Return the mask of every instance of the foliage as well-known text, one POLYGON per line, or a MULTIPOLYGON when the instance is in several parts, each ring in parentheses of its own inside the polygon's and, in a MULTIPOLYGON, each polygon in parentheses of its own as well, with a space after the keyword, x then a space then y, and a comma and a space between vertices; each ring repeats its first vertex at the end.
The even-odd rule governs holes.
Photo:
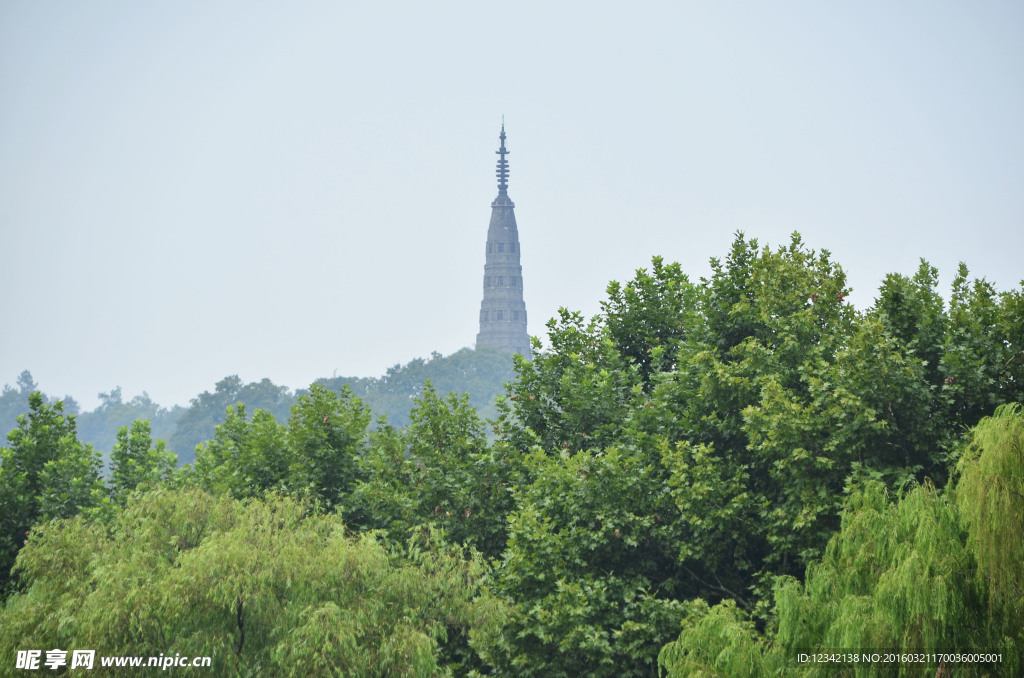
POLYGON ((411 424, 401 431, 386 426, 373 435, 367 454, 359 460, 363 480, 356 486, 349 504, 351 516, 361 516, 366 527, 386 530, 393 536, 404 538, 427 523, 441 528, 453 543, 473 546, 488 557, 498 557, 505 548, 507 516, 512 507, 511 484, 515 482, 517 467, 504 445, 488 446, 483 423, 465 395, 449 394, 444 398, 427 382, 410 412, 411 424))
POLYGON ((765 655, 762 640, 748 616, 736 608, 734 601, 727 600, 709 609, 704 600, 696 599, 692 611, 683 624, 683 630, 676 641, 666 644, 658 656, 659 667, 670 677, 685 676, 699 677, 724 676, 743 678, 784 674, 775 654, 765 655))
POLYGON ((162 408, 145 392, 125 401, 120 387, 116 387, 109 392, 97 394, 101 403, 92 411, 83 413, 77 417, 79 438, 109 455, 118 439, 118 432, 121 427, 131 426, 134 421, 149 421, 151 434, 155 438, 166 440, 172 433, 178 419, 185 413, 185 408, 178 406, 170 409, 162 408))
POLYGON ((334 392, 319 384, 313 384, 309 392, 299 397, 291 412, 288 427, 288 441, 296 458, 295 485, 310 489, 315 497, 327 507, 340 506, 359 478, 358 459, 364 454, 367 430, 371 417, 369 409, 347 388, 334 392))
POLYGON ((310 391, 300 396, 293 407, 287 427, 278 423, 271 412, 258 409, 248 420, 244 404, 228 407, 224 423, 217 426, 212 439, 197 448, 196 460, 190 476, 193 482, 212 493, 226 492, 236 498, 263 496, 271 490, 311 496, 325 508, 339 506, 359 477, 358 458, 364 454, 370 413, 347 388, 332 393, 320 384, 312 384, 310 391))
POLYGON ((1021 327, 1024 317, 1019 295, 1007 294, 1000 298, 985 279, 969 281, 967 267, 962 263, 954 280, 949 307, 949 328, 941 362, 941 369, 944 376, 944 394, 948 400, 947 418, 971 427, 984 415, 991 412, 1001 403, 1024 400, 1024 383, 1019 378, 1022 372, 1020 363, 1024 360, 1024 346, 1021 327))
MULTIPOLYGON (((594 539, 580 523, 592 515, 655 512, 669 523, 648 537, 665 561, 646 582, 672 599, 731 600, 762 627, 772 623, 771 582, 779 575, 797 576, 824 554, 829 539, 839 528, 844 495, 872 478, 893 489, 927 481, 945 484, 964 429, 1022 387, 1012 371, 1020 351, 1019 294, 996 295, 983 281, 969 285, 962 270, 948 314, 934 290, 936 271, 924 263, 913 280, 889 276, 874 310, 862 314, 847 304, 846 276, 827 251, 808 250, 796 233, 788 245, 772 250, 739 234, 725 260, 712 260, 712 276, 696 285, 659 260, 624 286, 612 283, 601 314, 590 320, 564 309, 548 324, 550 350, 516 366, 521 378, 510 386, 497 427, 499 439, 524 455, 552 460, 527 464, 524 488, 516 496, 500 589, 513 604, 514 635, 500 644, 499 660, 521 672, 531 656, 552 672, 569 670, 550 658, 561 652, 589 670, 613 664, 628 672, 642 665, 610 649, 618 612, 571 605, 560 593, 600 582, 604 596, 637 575, 600 549, 586 558, 568 558, 563 543, 594 539), (635 458, 634 475, 643 467, 648 487, 579 499, 564 477, 566 464, 579 459, 594 463, 612 453, 620 461, 635 458), (597 633, 605 644, 565 644, 575 629, 597 633)), ((628 607, 625 596, 608 600, 608 610, 628 607)))
POLYGON ((622 357, 612 341, 603 335, 603 327, 597 319, 587 322, 581 314, 559 308, 559 318, 548 321, 548 335, 552 350, 544 353, 535 350, 534 360, 517 359, 516 366, 519 378, 508 386, 508 397, 498 404, 500 415, 496 430, 498 438, 524 453, 536 444, 547 450, 599 449, 619 441, 623 435, 622 423, 642 397, 642 382, 638 368, 622 357))
POLYGON ((867 648, 909 652, 929 652, 949 649, 988 647, 971 635, 977 621, 979 594, 964 575, 973 568, 971 553, 965 548, 960 520, 950 502, 931 485, 916 486, 894 505, 890 504, 884 486, 872 480, 850 498, 840 534, 832 540, 823 560, 809 567, 804 587, 792 579, 783 580, 776 590, 779 624, 777 641, 784 655, 817 648, 867 648))
POLYGON ((385 417, 388 424, 398 429, 411 424, 410 410, 415 400, 421 393, 428 380, 439 393, 467 393, 470 404, 482 418, 496 418, 495 398, 503 393, 504 384, 515 378, 512 355, 494 347, 479 347, 475 349, 464 348, 448 356, 433 352, 428 360, 417 358, 405 364, 392 366, 379 378, 336 377, 317 381, 332 391, 347 385, 370 408, 376 417, 385 417))
MULTIPOLYGON (((16 381, 16 388, 5 383, 0 393, 0 434, 5 434, 18 426, 17 417, 29 411, 29 396, 39 389, 29 370, 24 370, 19 375, 16 381)), ((70 396, 66 395, 60 400, 64 412, 69 415, 79 415, 79 404, 70 396)), ((50 404, 56 404, 57 399, 44 395, 44 401, 50 404)))
POLYGON ((496 589, 510 602, 511 612, 506 630, 481 640, 480 651, 502 674, 549 676, 639 676, 653 673, 657 650, 677 629, 684 615, 673 549, 672 509, 663 492, 662 470, 644 451, 610 448, 601 452, 586 450, 549 456, 538 450, 525 459, 526 475, 535 480, 516 489, 516 509, 509 517, 508 546, 496 578, 496 589))
POLYGON ((983 420, 975 429, 970 447, 958 465, 960 477, 956 487, 956 500, 967 529, 969 546, 977 561, 979 580, 989 591, 989 622, 1006 636, 1023 641, 1019 647, 1024 647, 1024 563, 1024 429, 1024 413, 1019 402, 999 407, 994 416, 983 420))
POLYGON ((919 362, 928 390, 927 397, 915 396, 913 410, 904 416, 906 430, 914 445, 933 449, 931 467, 925 470, 934 478, 945 478, 947 465, 955 460, 957 434, 977 424, 981 417, 1003 403, 1024 401, 1024 288, 999 294, 983 279, 970 281, 966 266, 961 264, 953 282, 948 310, 944 310, 942 299, 936 290, 937 270, 923 261, 913 279, 898 275, 887 276, 875 306, 868 314, 880 321, 909 364, 919 362))
POLYGON ((213 438, 198 447, 190 478, 201 487, 213 493, 227 493, 236 498, 264 495, 268 491, 276 489, 286 491, 293 488, 291 477, 295 457, 286 440, 286 428, 278 423, 270 412, 257 409, 251 419, 247 418, 245 405, 228 406, 224 422, 216 427, 213 438))
POLYGON ((949 323, 946 315, 942 298, 937 290, 938 270, 922 259, 916 274, 911 278, 898 274, 890 274, 885 277, 871 313, 883 324, 891 336, 905 353, 911 353, 921 359, 927 372, 927 382, 934 387, 940 388, 944 377, 940 369, 940 365, 949 323))
POLYGON ((637 270, 635 279, 623 286, 613 280, 607 287, 608 300, 601 304, 606 333, 622 357, 631 365, 635 365, 643 384, 648 388, 654 375, 674 369, 677 350, 697 322, 699 288, 690 282, 678 263, 664 264, 662 257, 652 257, 652 268, 650 273, 643 269, 637 270))
POLYGON ((18 377, 15 388, 6 383, 0 393, 0 433, 6 434, 17 426, 17 417, 28 412, 28 399, 30 394, 38 390, 38 386, 28 370, 24 370, 18 377))
POLYGON ((168 482, 176 465, 176 457, 167 450, 163 441, 157 441, 154 446, 149 422, 144 420, 135 420, 130 427, 125 426, 118 429, 116 441, 112 448, 109 481, 111 498, 117 503, 123 504, 130 493, 138 489, 146 489, 168 482))
POLYGON ((180 463, 190 463, 194 458, 196 447, 213 436, 216 427, 223 419, 227 407, 242 403, 253 410, 260 409, 267 410, 278 420, 286 419, 295 399, 286 386, 275 385, 268 379, 246 384, 235 374, 217 382, 213 393, 206 391, 191 400, 190 406, 177 420, 174 431, 169 440, 169 448, 176 453, 180 463))
MULTIPOLYGON (((0 663, 12 667, 16 650, 35 647, 95 648, 98 655, 152 655, 179 653, 212 657, 216 676, 278 675, 435 676, 459 669, 449 647, 451 638, 472 637, 482 628, 500 623, 501 609, 480 586, 488 568, 481 560, 441 543, 432 532, 422 532, 399 548, 385 545, 370 533, 356 539, 347 536, 337 515, 311 514, 308 505, 278 496, 243 502, 194 490, 178 493, 160 490, 130 499, 110 531, 81 517, 36 529, 17 563, 26 584, 25 592, 11 597, 0 615, 0 663)), ((209 674, 208 669, 178 669, 189 675, 209 674)))
MULTIPOLYGON (((957 667, 935 661, 924 664, 852 663, 843 668, 851 675, 920 675, 922 671, 937 675, 988 675, 992 671, 1017 676, 1024 667, 1022 609, 1021 545, 1024 541, 1024 418, 1019 403, 1000 407, 993 417, 982 420, 973 431, 969 449, 958 465, 960 477, 950 491, 941 492, 929 483, 909 488, 895 503, 883 483, 868 480, 850 494, 843 512, 841 530, 830 541, 823 557, 808 566, 804 584, 791 577, 779 577, 775 590, 777 626, 769 637, 758 636, 748 617, 727 601, 689 617, 679 638, 663 647, 658 664, 672 676, 717 675, 769 675, 795 671, 797 653, 856 651, 926 653, 966 651, 1002 653, 1001 664, 970 663, 957 667)), ((803 675, 833 675, 839 666, 811 663, 798 668, 803 675)))
POLYGON ((67 518, 100 503, 104 494, 100 474, 99 454, 88 445, 84 445, 77 439, 74 415, 65 415, 61 401, 51 405, 46 403, 42 394, 36 390, 28 396, 29 412, 18 417, 18 426, 7 435, 8 446, 0 449, 0 589, 9 583, 9 572, 30 528, 38 522, 58 518, 67 518))

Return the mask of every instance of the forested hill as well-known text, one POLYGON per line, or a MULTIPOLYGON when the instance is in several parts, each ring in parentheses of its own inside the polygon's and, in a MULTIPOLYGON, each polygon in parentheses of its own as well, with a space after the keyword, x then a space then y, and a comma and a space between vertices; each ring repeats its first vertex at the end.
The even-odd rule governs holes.
MULTIPOLYGON (((212 438, 217 425, 224 421, 227 407, 243 403, 250 413, 257 409, 269 410, 279 421, 285 421, 298 396, 307 391, 274 384, 268 379, 246 383, 233 374, 217 382, 212 392, 207 390, 193 398, 188 407, 162 408, 145 393, 124 401, 120 386, 100 395, 100 404, 94 411, 80 412, 76 401, 68 395, 63 398, 65 412, 76 416, 79 439, 108 455, 114 445, 118 428, 129 425, 135 420, 149 420, 153 437, 167 441, 169 450, 177 454, 180 464, 192 462, 196 445, 212 438)), ((470 402, 484 419, 497 417, 495 398, 504 392, 504 384, 514 379, 513 356, 498 349, 483 347, 476 350, 465 348, 446 357, 434 352, 426 361, 420 358, 389 368, 384 376, 373 378, 342 377, 318 379, 319 383, 336 390, 344 385, 350 387, 372 411, 374 418, 385 417, 388 424, 398 427, 407 425, 414 400, 428 379, 439 392, 468 393, 470 402)), ((28 395, 38 388, 30 372, 24 370, 14 386, 5 385, 0 397, 0 430, 3 434, 15 428, 17 416, 28 412, 28 395)))
POLYGON ((394 365, 380 378, 361 378, 341 377, 316 380, 333 391, 347 385, 377 415, 386 415, 388 424, 404 428, 410 421, 410 410, 427 381, 440 393, 467 393, 471 404, 483 419, 494 419, 499 414, 494 399, 504 393, 504 384, 515 379, 513 355, 494 347, 479 347, 475 349, 464 348, 448 356, 434 352, 428 360, 416 359, 404 365, 394 365))

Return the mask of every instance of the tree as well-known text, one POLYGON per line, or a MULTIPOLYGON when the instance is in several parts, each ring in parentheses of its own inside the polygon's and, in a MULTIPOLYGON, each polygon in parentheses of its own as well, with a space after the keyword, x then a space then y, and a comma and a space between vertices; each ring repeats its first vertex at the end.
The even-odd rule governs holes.
POLYGON ((985 629, 991 634, 990 641, 1000 641, 1004 638, 1016 639, 1018 666, 1024 667, 1024 593, 1024 502, 1024 412, 1020 402, 998 407, 993 417, 983 419, 974 429, 970 446, 958 465, 959 477, 955 486, 955 499, 967 532, 967 544, 977 563, 977 581, 989 595, 985 629))
MULTIPOLYGON (((0 434, 5 434, 17 427, 17 417, 28 412, 29 408, 29 396, 39 388, 29 370, 24 370, 18 375, 15 388, 6 383, 0 393, 0 434)), ((62 400, 63 410, 67 415, 77 415, 79 411, 78 403, 72 398, 66 395, 62 400)), ((44 401, 50 404, 55 404, 57 400, 44 395, 44 401)))
POLYGON ((355 488, 346 509, 350 522, 354 516, 367 527, 387 530, 394 538, 403 539, 427 525, 439 527, 453 544, 473 546, 487 556, 497 558, 505 548, 507 519, 513 505, 511 487, 517 477, 517 466, 507 447, 500 444, 489 447, 483 424, 466 394, 441 396, 428 380, 410 412, 411 425, 402 432, 388 427, 375 432, 365 456, 359 458, 362 479, 355 488))
POLYGON ((137 489, 151 487, 168 481, 176 465, 176 457, 167 450, 163 441, 157 441, 154 447, 148 420, 135 420, 130 429, 124 425, 117 430, 117 440, 111 452, 111 462, 110 493, 115 502, 123 504, 130 493, 137 489))
POLYGON ((68 518, 99 503, 103 495, 103 486, 100 477, 100 461, 98 452, 77 440, 75 418, 64 414, 62 402, 47 405, 41 392, 35 391, 28 396, 29 412, 18 418, 18 426, 7 435, 8 446, 0 449, 0 587, 8 583, 11 566, 30 529, 39 522, 57 518, 68 518))
MULTIPOLYGON (((739 233, 727 258, 712 261, 712 277, 692 286, 675 266, 655 261, 654 274, 642 271, 626 286, 612 284, 602 314, 589 321, 564 309, 549 325, 550 350, 516 366, 521 378, 510 386, 497 427, 499 439, 527 457, 509 524, 509 541, 499 582, 512 607, 512 635, 496 644, 495 657, 507 671, 524 671, 532 655, 550 672, 569 672, 558 653, 587 668, 610 665, 641 673, 651 655, 621 649, 616 642, 638 620, 625 616, 637 584, 655 592, 646 599, 669 610, 662 619, 678 619, 692 608, 672 608, 667 601, 732 601, 737 615, 762 625, 772 623, 771 584, 778 575, 798 576, 821 556, 838 528, 845 495, 871 478, 894 489, 927 479, 944 484, 961 430, 943 421, 945 373, 930 363, 948 356, 947 322, 934 288, 934 270, 924 265, 912 281, 890 276, 876 312, 861 314, 847 303, 846 275, 827 251, 809 250, 796 233, 784 247, 766 248, 739 233), (599 491, 594 470, 616 478, 606 459, 629 468, 628 476, 599 491), (617 535, 597 526, 610 517, 630 525, 617 535), (642 549, 624 541, 635 529, 642 549)), ((963 322, 973 338, 987 325, 1014 327, 1014 312, 988 311, 983 287, 963 322)), ((994 377, 978 386, 998 400, 1013 377, 994 377)), ((649 641, 661 632, 648 625, 649 641)))
POLYGON ((550 455, 538 449, 524 459, 526 481, 515 490, 516 505, 508 520, 508 542, 501 568, 496 572, 495 587, 509 605, 509 619, 500 633, 484 633, 476 647, 501 675, 542 676, 653 676, 658 648, 676 633, 686 612, 677 558, 675 511, 665 489, 665 471, 650 451, 614 447, 550 455))
POLYGON ((928 384, 940 389, 944 378, 940 366, 949 325, 942 297, 936 289, 939 271, 922 259, 918 270, 912 278, 897 274, 890 274, 886 276, 879 290, 879 295, 869 314, 877 318, 896 341, 904 353, 911 353, 923 361, 926 371, 928 384))
POLYGON ((184 413, 184 409, 177 406, 169 410, 161 407, 151 399, 148 393, 144 392, 126 401, 123 397, 121 387, 115 387, 111 391, 98 394, 100 403, 93 411, 84 413, 77 418, 79 437, 105 453, 108 458, 117 440, 118 428, 131 425, 133 421, 144 420, 149 422, 152 437, 165 438, 170 435, 178 418, 184 413))
MULTIPOLYGON (((0 611, 0 662, 13 667, 17 650, 32 647, 95 648, 98 655, 159 655, 170 652, 212 657, 215 676, 248 676, 256 669, 273 676, 357 675, 362 676, 433 676, 462 671, 459 662, 468 649, 464 642, 483 628, 500 624, 502 609, 482 586, 488 567, 481 559, 447 545, 427 531, 397 547, 381 542, 371 533, 352 539, 336 514, 315 513, 307 503, 277 496, 240 501, 195 490, 175 492, 160 489, 130 498, 110 529, 82 518, 47 525, 33 534, 17 563, 26 586, 0 611)), ((113 675, 129 675, 139 670, 127 668, 113 675)))
POLYGON ((325 508, 341 507, 359 477, 359 457, 364 453, 370 416, 368 409, 346 387, 335 394, 319 384, 312 384, 310 391, 300 396, 293 408, 287 426, 278 423, 271 412, 258 408, 248 420, 245 405, 229 406, 223 423, 217 426, 212 439, 198 447, 190 478, 201 487, 215 493, 226 492, 237 498, 265 496, 271 490, 315 498, 325 508))
POLYGON ((16 385, 17 389, 5 383, 0 396, 0 433, 6 434, 17 426, 17 417, 28 410, 28 396, 38 388, 34 381, 30 372, 26 370, 19 375, 16 385))
POLYGON ((650 273, 643 269, 637 270, 635 278, 624 286, 614 281, 607 286, 608 300, 600 304, 607 336, 611 339, 619 354, 636 367, 646 390, 650 388, 653 375, 674 369, 679 347, 698 323, 699 288, 689 281, 678 263, 664 264, 662 257, 652 258, 652 268, 650 273))
POLYGON ((508 385, 507 398, 498 403, 500 415, 495 429, 499 439, 524 454, 537 444, 547 450, 597 449, 621 441, 623 434, 623 425, 630 411, 636 408, 644 393, 639 368, 622 356, 611 339, 605 336, 605 329, 600 317, 587 322, 581 314, 561 308, 557 319, 548 321, 549 351, 541 353, 537 344, 533 360, 518 359, 516 363, 518 379, 508 385))
POLYGON ((288 425, 288 442, 294 455, 294 482, 296 487, 305 487, 327 507, 340 506, 360 477, 358 460, 365 452, 368 427, 372 416, 368 408, 347 388, 333 392, 318 384, 313 384, 308 393, 301 395, 292 410, 288 425))
POLYGON ((969 281, 967 267, 962 263, 953 282, 949 311, 949 328, 940 367, 944 376, 943 393, 948 403, 947 416, 966 427, 975 425, 981 417, 1003 403, 1024 399, 1024 386, 1019 380, 1021 359, 1024 355, 1019 325, 1024 319, 1019 301, 1014 305, 1014 295, 1004 295, 1001 301, 991 284, 983 279, 969 281), (999 301, 1007 303, 1005 309, 999 301))
POLYGON ((294 474, 295 456, 286 439, 286 428, 277 422, 272 414, 265 410, 256 410, 251 419, 247 418, 245 404, 228 406, 224 422, 217 426, 212 439, 198 446, 191 476, 193 481, 205 490, 215 493, 227 493, 236 498, 263 496, 271 489, 285 492, 295 489, 294 474))
POLYGON ((193 460, 197 445, 213 437, 216 426, 224 420, 224 414, 227 407, 243 403, 252 411, 259 409, 268 410, 279 422, 287 419, 290 408, 295 402, 295 397, 286 386, 277 386, 267 379, 246 384, 235 374, 216 382, 214 393, 205 392, 192 399, 189 408, 178 418, 174 431, 169 440, 169 448, 176 453, 182 463, 189 463, 193 460))
POLYGON ((495 398, 504 392, 503 384, 515 378, 513 355, 495 347, 479 347, 475 349, 464 348, 448 356, 432 353, 428 359, 417 358, 403 365, 393 365, 380 378, 362 378, 338 377, 317 381, 332 391, 347 385, 371 409, 376 417, 385 416, 388 424, 398 428, 407 426, 410 422, 409 414, 413 401, 421 392, 426 381, 430 381, 439 393, 467 393, 470 403, 483 418, 496 418, 495 398))

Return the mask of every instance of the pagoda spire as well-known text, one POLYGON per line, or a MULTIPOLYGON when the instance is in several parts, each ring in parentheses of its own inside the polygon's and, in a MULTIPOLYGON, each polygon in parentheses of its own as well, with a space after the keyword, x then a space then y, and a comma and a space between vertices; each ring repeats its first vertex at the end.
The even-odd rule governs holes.
POLYGON ((501 194, 507 193, 507 182, 509 174, 509 165, 506 156, 510 153, 505 147, 505 141, 506 137, 503 119, 500 136, 501 144, 499 150, 495 152, 500 156, 497 163, 496 174, 498 181, 498 189, 501 194))
POLYGON ((508 166, 505 129, 502 121, 497 171, 499 194, 491 204, 492 211, 487 234, 486 253, 483 281, 483 296, 480 309, 480 328, 476 342, 477 347, 490 346, 531 358, 530 338, 527 332, 527 315, 523 295, 523 276, 520 255, 519 238, 513 203, 507 193, 508 166))

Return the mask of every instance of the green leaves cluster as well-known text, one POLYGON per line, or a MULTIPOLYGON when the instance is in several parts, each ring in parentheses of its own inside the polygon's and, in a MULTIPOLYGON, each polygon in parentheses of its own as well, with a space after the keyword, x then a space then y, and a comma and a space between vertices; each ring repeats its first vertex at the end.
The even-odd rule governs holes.
POLYGON ((177 458, 166 449, 165 443, 161 440, 153 441, 149 423, 144 420, 135 420, 130 427, 120 427, 111 454, 111 467, 110 492, 115 501, 123 504, 130 493, 138 489, 146 489, 155 487, 167 482, 173 476, 177 458))
POLYGON ((199 446, 190 480, 213 493, 225 492, 237 498, 262 495, 275 490, 310 496, 327 508, 339 505, 348 494, 358 476, 358 459, 364 452, 370 416, 369 410, 347 389, 332 393, 320 384, 314 384, 309 392, 299 397, 286 426, 278 423, 271 412, 259 409, 248 419, 245 405, 229 406, 224 424, 218 425, 211 440, 199 446))
POLYGON ((367 527, 386 530, 400 539, 427 524, 442 528, 453 543, 472 546, 485 555, 496 559, 504 551, 506 540, 506 520, 513 503, 511 489, 518 480, 520 464, 505 445, 489 445, 484 425, 465 395, 449 394, 443 398, 428 381, 410 413, 410 426, 403 430, 384 428, 373 435, 367 454, 360 459, 360 481, 354 489, 350 503, 350 516, 367 527))
POLYGON ((0 448, 0 591, 11 585, 10 571, 33 526, 53 520, 70 518, 82 512, 109 518, 113 510, 112 504, 123 504, 130 493, 140 487, 153 487, 170 481, 175 463, 174 456, 167 452, 162 442, 153 445, 148 422, 140 421, 119 430, 111 461, 109 482, 105 484, 101 474, 100 452, 78 440, 76 417, 64 412, 63 403, 47 404, 41 392, 35 391, 28 395, 29 412, 17 418, 18 426, 7 435, 7 447, 0 448))
POLYGON ((632 450, 611 448, 600 453, 587 450, 550 456, 538 450, 525 458, 526 475, 534 480, 515 490, 515 509, 509 517, 507 548, 494 585, 513 607, 506 629, 487 635, 480 649, 501 674, 548 676, 574 675, 621 676, 647 675, 654 671, 657 647, 678 628, 686 609, 678 599, 678 570, 673 552, 672 512, 661 489, 661 470, 642 454, 632 450))

